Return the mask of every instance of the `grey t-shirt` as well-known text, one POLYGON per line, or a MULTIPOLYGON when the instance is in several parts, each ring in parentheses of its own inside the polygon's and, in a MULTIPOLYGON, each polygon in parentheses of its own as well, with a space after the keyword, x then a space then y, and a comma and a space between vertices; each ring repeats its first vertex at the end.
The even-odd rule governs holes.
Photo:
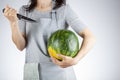
POLYGON ((45 35, 50 35, 49 32, 55 31, 51 29, 55 29, 57 30, 60 29, 67 29, 70 25, 71 27, 75 32, 79 34, 79 32, 81 32, 86 26, 86 25, 82 23, 78 16, 71 8, 68 4, 62 6, 56 10, 56 20, 58 21, 54 23, 58 25, 56 26, 52 26, 52 28, 47 24, 49 23, 45 23, 44 20, 48 19, 48 20, 50 19, 51 21, 51 11, 42 12, 35 9, 33 9, 33 10, 29 12, 25 10, 25 5, 20 8, 19 13, 23 15, 33 19, 38 21, 36 22, 38 23, 33 23, 27 22, 23 20, 19 20, 18 23, 19 23, 19 27, 20 31, 26 34, 27 41, 26 52, 26 63, 39 62, 46 62, 51 61, 49 57, 44 55, 45 54, 47 55, 48 54, 47 49, 47 39, 49 38, 45 38, 45 35), (44 27, 41 26, 48 26, 46 27, 42 28, 44 27), (43 23, 42 21, 41 19, 43 19, 43 23))

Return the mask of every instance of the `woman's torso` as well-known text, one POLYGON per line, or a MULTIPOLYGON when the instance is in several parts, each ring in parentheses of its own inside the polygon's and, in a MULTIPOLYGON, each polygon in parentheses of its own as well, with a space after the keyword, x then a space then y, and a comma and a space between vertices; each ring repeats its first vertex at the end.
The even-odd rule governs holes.
POLYGON ((25 32, 27 38, 26 55, 26 60, 25 60, 27 64, 25 64, 24 75, 24 80, 33 80, 33 78, 39 78, 36 80, 50 80, 48 79, 55 80, 76 80, 76 79, 73 68, 71 67, 65 68, 61 68, 57 65, 53 63, 48 55, 47 48, 47 41, 51 34, 55 31, 61 29, 67 29, 68 27, 68 26, 65 21, 65 6, 63 6, 61 7, 51 14, 51 12, 50 11, 46 12, 41 12, 34 9, 34 10, 30 12, 26 12, 26 16, 35 20, 37 20, 37 23, 33 23, 27 22, 26 21, 25 32), (36 73, 36 75, 33 73, 30 72, 32 71, 36 73), (72 73, 72 76, 68 76, 71 75, 72 73), (34 65, 37 64, 37 66, 34 65), (34 77, 33 76, 34 75, 35 75, 34 77))
POLYGON ((37 23, 34 23, 26 22, 26 35, 27 39, 26 54, 26 63, 37 62, 47 62, 51 61, 48 54, 47 49, 47 41, 49 37, 51 34, 52 33, 57 30, 60 29, 66 29, 68 26, 65 21, 65 6, 63 6, 58 9, 54 11, 56 12, 51 13, 51 11, 42 12, 35 9, 34 10, 30 12, 26 12, 26 16, 33 19, 37 21, 37 23))

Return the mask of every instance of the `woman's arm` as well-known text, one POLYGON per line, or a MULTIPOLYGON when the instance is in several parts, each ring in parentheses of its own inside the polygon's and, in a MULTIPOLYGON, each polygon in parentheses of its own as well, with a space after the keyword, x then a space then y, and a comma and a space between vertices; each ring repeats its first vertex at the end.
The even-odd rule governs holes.
POLYGON ((83 37, 83 41, 80 49, 77 56, 73 58, 71 57, 66 56, 59 54, 57 55, 62 58, 62 61, 60 61, 52 57, 52 61, 56 64, 63 68, 65 68, 76 64, 90 51, 94 45, 96 40, 95 36, 93 35, 91 31, 87 28, 85 28, 81 33, 80 31, 80 36, 83 37))
POLYGON ((10 23, 11 25, 12 35, 12 39, 18 49, 21 51, 26 47, 26 39, 25 41, 26 37, 25 39, 25 34, 20 32, 18 28, 18 23, 16 22, 10 23))
POLYGON ((19 31, 18 24, 17 14, 16 16, 17 12, 16 10, 11 8, 8 6, 7 5, 4 12, 4 16, 9 20, 11 27, 12 35, 12 39, 18 49, 21 51, 24 49, 26 44, 25 35, 19 31))
POLYGON ((83 43, 82 41, 81 47, 76 57, 74 58, 78 61, 79 61, 92 49, 96 41, 96 39, 92 32, 87 28, 86 28, 81 32, 79 34, 83 39, 83 43))
POLYGON ((86 54, 91 50, 89 49, 93 49, 92 48, 95 43, 95 39, 96 41, 95 37, 91 31, 87 28, 85 24, 83 24, 81 20, 79 18, 77 14, 71 9, 69 5, 66 5, 65 15, 65 19, 67 24, 73 28, 71 29, 74 29, 76 33, 78 33, 83 39, 83 41, 80 49, 77 56, 73 58, 71 57, 66 56, 59 54, 58 56, 62 58, 62 61, 60 61, 52 57, 53 62, 63 68, 64 68, 77 64, 83 57, 84 55, 85 57, 85 53, 86 54))

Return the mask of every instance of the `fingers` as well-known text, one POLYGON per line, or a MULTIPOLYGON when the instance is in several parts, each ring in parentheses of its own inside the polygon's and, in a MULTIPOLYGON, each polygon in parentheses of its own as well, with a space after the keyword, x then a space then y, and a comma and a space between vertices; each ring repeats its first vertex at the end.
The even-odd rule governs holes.
POLYGON ((9 5, 6 5, 4 12, 5 13, 7 13, 8 12, 10 8, 9 5))
POLYGON ((51 58, 53 62, 54 63, 58 65, 62 65, 61 61, 60 61, 53 57, 51 57, 51 58))
POLYGON ((65 68, 71 66, 70 62, 69 65, 67 62, 63 61, 59 61, 58 59, 51 57, 52 60, 54 64, 55 64, 61 67, 61 68, 65 68))
POLYGON ((73 58, 67 56, 61 55, 63 54, 58 54, 59 57, 62 58, 62 61, 60 61, 57 59, 53 57, 51 57, 52 60, 54 64, 55 64, 63 68, 65 68, 69 66, 73 66, 72 65, 73 58))
POLYGON ((16 15, 16 11, 17 10, 13 9, 7 5, 5 8, 4 15, 7 16, 15 16, 16 15))
POLYGON ((51 57, 52 60, 54 64, 55 64, 61 67, 62 68, 66 68, 67 66, 62 62, 55 58, 51 57))
POLYGON ((12 8, 7 5, 5 8, 4 12, 4 16, 11 22, 16 22, 18 20, 17 15, 17 11, 16 10, 12 8))
POLYGON ((11 8, 8 13, 10 13, 7 15, 12 16, 16 15, 16 13, 15 9, 13 9, 11 8))
POLYGON ((63 59, 61 60, 64 60, 68 57, 61 54, 59 54, 57 55, 63 59))
POLYGON ((10 9, 8 9, 7 13, 6 11, 7 16, 12 16, 12 9, 10 7, 10 9))

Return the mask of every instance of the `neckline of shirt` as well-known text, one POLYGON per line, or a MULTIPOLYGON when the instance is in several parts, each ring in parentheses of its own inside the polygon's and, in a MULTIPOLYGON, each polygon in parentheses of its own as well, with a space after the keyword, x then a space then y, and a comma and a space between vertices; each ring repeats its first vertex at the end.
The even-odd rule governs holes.
POLYGON ((37 10, 35 7, 33 11, 41 14, 51 13, 53 10, 54 5, 55 7, 55 1, 52 1, 52 9, 51 10, 43 11, 37 10))
POLYGON ((42 11, 38 10, 34 8, 34 10, 33 11, 40 14, 44 14, 52 12, 52 10, 42 11))

